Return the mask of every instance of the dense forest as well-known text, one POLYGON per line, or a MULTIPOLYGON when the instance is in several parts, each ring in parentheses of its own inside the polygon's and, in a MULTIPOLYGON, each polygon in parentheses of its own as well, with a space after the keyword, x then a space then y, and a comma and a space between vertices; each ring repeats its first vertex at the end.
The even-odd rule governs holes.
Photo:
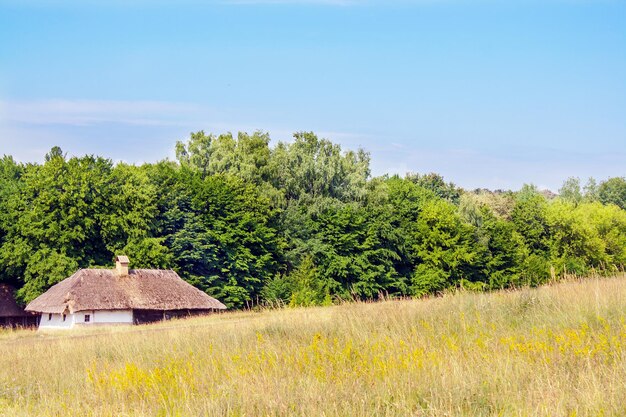
POLYGON ((371 177, 367 151, 343 151, 340 146, 310 133, 296 133, 292 142, 270 146, 270 138, 264 132, 215 135, 199 132, 176 144, 176 159, 134 166, 91 155, 68 158, 58 146, 49 151, 43 164, 18 163, 9 155, 0 159, 0 281, 16 286, 20 300, 28 302, 54 284, 83 267, 109 267, 115 254, 128 254, 134 268, 173 268, 186 280, 235 309, 259 303, 302 305, 325 304, 340 300, 436 294, 454 287, 483 290, 541 284, 568 274, 613 273, 626 265, 626 180, 620 176, 597 183, 591 178, 583 187, 577 177, 566 180, 556 197, 527 184, 518 191, 463 190, 436 174, 371 177))

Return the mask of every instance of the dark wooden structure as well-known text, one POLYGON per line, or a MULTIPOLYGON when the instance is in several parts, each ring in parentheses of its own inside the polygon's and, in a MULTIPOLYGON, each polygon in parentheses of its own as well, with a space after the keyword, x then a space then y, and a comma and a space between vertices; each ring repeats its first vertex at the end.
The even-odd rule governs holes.
POLYGON ((209 314, 210 311, 204 310, 185 309, 175 310, 158 310, 136 309, 133 312, 133 324, 144 324, 179 318, 185 318, 189 317, 209 314))
POLYGON ((6 284, 0 284, 0 327, 9 327, 13 328, 18 327, 33 327, 38 325, 39 315, 33 313, 25 312, 17 303, 14 296, 15 292, 14 288, 6 284))

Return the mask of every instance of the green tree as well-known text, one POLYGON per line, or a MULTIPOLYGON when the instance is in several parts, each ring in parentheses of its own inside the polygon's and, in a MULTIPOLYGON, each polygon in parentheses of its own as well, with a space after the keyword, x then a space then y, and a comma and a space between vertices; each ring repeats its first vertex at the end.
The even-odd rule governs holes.
POLYGON ((318 198, 304 203, 290 205, 285 216, 285 231, 288 243, 287 260, 298 269, 305 258, 311 257, 317 268, 317 278, 322 281, 321 286, 334 296, 342 298, 375 298, 386 291, 395 292, 403 286, 394 267, 394 262, 399 259, 396 249, 397 232, 390 227, 388 217, 371 207, 363 206, 357 203, 346 203, 330 198, 318 198))
POLYGON ((343 153, 340 146, 324 139, 320 139, 311 132, 302 132, 294 134, 294 142, 289 144, 279 143, 272 151, 268 169, 270 173, 272 185, 277 189, 284 191, 287 200, 295 200, 307 196, 314 198, 321 197, 329 197, 338 199, 342 201, 353 201, 364 195, 366 183, 370 174, 369 167, 369 154, 361 150, 354 152, 350 151, 343 153))
POLYGON ((79 267, 109 264, 114 254, 132 242, 136 245, 141 245, 141 240, 150 237, 151 221, 154 216, 153 192, 137 168, 121 164, 114 168, 110 160, 92 156, 66 159, 60 149, 53 148, 43 165, 31 165, 26 168, 20 178, 19 192, 12 193, 7 199, 4 221, 7 226, 0 251, 0 261, 6 274, 24 285, 17 295, 28 301, 79 267))
POLYGON ((264 283, 271 279, 280 269, 278 261, 282 245, 272 224, 275 214, 269 204, 269 200, 261 195, 256 187, 232 176, 217 175, 204 178, 193 173, 182 172, 176 191, 180 198, 170 214, 176 223, 173 228, 173 233, 167 237, 168 246, 171 250, 180 273, 190 282, 232 307, 239 307, 256 300, 264 283))
POLYGON ((522 277, 522 269, 523 261, 528 255, 522 236, 516 231, 514 225, 510 222, 499 219, 490 212, 484 211, 484 220, 481 228, 484 238, 481 243, 483 244, 486 251, 481 254, 484 262, 484 273, 488 278, 488 288, 495 289, 499 289, 511 287, 515 287, 527 284, 522 277))
POLYGON ((599 193, 598 186, 595 179, 591 176, 583 188, 585 201, 592 202, 599 200, 599 193))
POLYGON ((626 209, 626 179, 623 177, 614 177, 608 179, 600 184, 598 191, 599 200, 604 204, 614 204, 622 209, 626 209))
POLYGON ((413 251, 414 247, 418 244, 417 239, 420 234, 417 221, 425 205, 430 201, 439 199, 434 192, 416 184, 412 181, 398 176, 394 176, 384 180, 377 188, 384 191, 380 197, 375 192, 369 195, 378 197, 374 200, 370 200, 371 205, 387 207, 388 214, 384 215, 388 218, 391 229, 397 234, 396 249, 399 259, 393 264, 404 285, 399 291, 408 295, 410 282, 413 277, 417 259, 413 251))
POLYGON ((493 195, 489 193, 479 192, 481 193, 464 193, 461 197, 458 211, 462 219, 474 228, 476 238, 478 255, 474 263, 475 267, 483 268, 481 275, 487 277, 484 288, 496 288, 500 289, 523 284, 520 274, 522 261, 527 254, 523 239, 515 230, 513 223, 503 218, 497 210, 499 205, 494 210, 493 199, 483 197, 493 195))
POLYGON ((206 135, 204 131, 200 131, 190 134, 190 138, 187 142, 177 141, 176 146, 176 158, 181 165, 199 170, 203 178, 209 174, 209 166, 211 159, 211 146, 212 142, 215 138, 212 134, 206 135))
MULTIPOLYGON (((141 244, 142 240, 151 238, 156 232, 156 219, 158 215, 158 209, 156 200, 157 188, 151 183, 145 170, 135 166, 120 163, 111 170, 108 176, 106 185, 101 186, 100 191, 107 208, 100 210, 97 217, 101 238, 109 253, 117 254, 128 245, 135 248, 148 245, 154 247, 154 243, 141 244)), ((134 258, 137 263, 139 259, 134 258)))
POLYGON ((231 133, 222 134, 218 136, 211 134, 207 135, 203 130, 191 134, 187 142, 178 141, 176 145, 176 153, 177 159, 182 166, 199 171, 203 178, 209 175, 222 174, 229 174, 237 176, 246 181, 253 182, 258 185, 269 180, 268 166, 270 161, 269 134, 257 130, 252 135, 240 131, 235 139, 231 133))
POLYGON ((581 191, 580 183, 580 179, 576 177, 570 177, 564 182, 562 187, 559 190, 559 196, 564 200, 571 203, 576 204, 580 203, 583 199, 583 195, 581 191))
POLYGON ((19 298, 27 302, 35 298, 45 291, 51 286, 61 281, 76 272, 79 266, 75 259, 54 249, 44 247, 30 254, 26 265, 23 277, 24 285, 19 289, 17 294, 19 298))
POLYGON ((534 185, 524 185, 517 195, 511 218, 517 232, 520 233, 531 253, 542 255, 546 253, 548 248, 547 246, 548 230, 546 215, 547 207, 547 202, 544 196, 539 193, 534 185))
MULTIPOLYGON (((5 155, 0 161, 0 253, 2 245, 4 245, 15 217, 13 213, 15 209, 15 197, 21 193, 21 189, 22 183, 21 178, 25 169, 21 164, 16 163, 12 157, 5 155)), ((0 282, 8 282, 13 285, 19 285, 18 277, 12 274, 13 270, 0 259, 0 282)))
POLYGON ((414 173, 412 174, 408 174, 406 178, 411 181, 420 186, 433 192, 437 196, 454 204, 458 204, 461 196, 462 190, 450 182, 446 183, 441 175, 435 173, 431 173, 422 175, 414 173))
POLYGON ((456 208, 450 203, 440 199, 428 201, 422 208, 417 221, 412 250, 414 258, 415 269, 412 278, 412 294, 419 296, 433 293, 437 293, 465 282, 473 283, 484 282, 484 278, 474 269, 473 265, 477 260, 478 254, 476 250, 473 230, 470 226, 462 222, 456 212, 456 208))
POLYGON ((573 273, 581 275, 586 274, 589 267, 598 267, 606 262, 604 243, 591 223, 582 210, 571 202, 555 201, 547 207, 546 216, 549 232, 549 237, 548 241, 550 258, 552 264, 558 274, 573 273))
POLYGON ((45 156, 44 158, 46 162, 48 162, 55 158, 60 158, 64 160, 66 159, 66 153, 63 153, 62 149, 58 146, 54 146, 45 156))
POLYGON ((521 280, 530 285, 537 285, 546 282, 550 277, 551 266, 548 261, 549 255, 549 234, 547 214, 547 202, 545 197, 537 191, 536 187, 532 185, 524 185, 516 195, 515 205, 511 215, 511 220, 517 233, 521 236, 528 253, 523 262, 521 274, 521 280))
POLYGON ((295 270, 288 276, 291 283, 291 293, 289 305, 293 307, 301 306, 322 305, 328 305, 333 303, 330 295, 329 289, 323 285, 323 281, 318 277, 318 271, 313 262, 311 256, 306 256, 295 270))
POLYGON ((595 244, 602 247, 604 252, 602 258, 596 256, 595 263, 590 266, 598 269, 602 272, 609 273, 614 273, 620 270, 624 270, 624 265, 626 265, 626 211, 625 211, 614 205, 605 206, 598 202, 594 202, 583 204, 577 208, 577 217, 584 223, 584 227, 592 227, 596 231, 589 233, 600 239, 602 243, 595 244))

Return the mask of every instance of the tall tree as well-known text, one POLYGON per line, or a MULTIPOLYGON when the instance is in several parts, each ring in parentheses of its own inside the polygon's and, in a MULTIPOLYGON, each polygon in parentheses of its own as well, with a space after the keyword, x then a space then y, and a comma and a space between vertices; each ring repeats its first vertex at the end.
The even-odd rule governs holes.
POLYGON ((441 198, 455 204, 458 204, 462 192, 463 191, 451 182, 447 183, 441 175, 434 173, 430 173, 422 175, 415 173, 407 174, 406 178, 414 183, 431 191, 436 195, 441 198))
MULTIPOLYGON (((20 189, 22 184, 21 179, 25 169, 21 164, 19 164, 10 156, 5 155, 0 161, 0 252, 2 247, 6 242, 7 236, 12 222, 14 218, 13 213, 15 209, 13 205, 15 201, 15 196, 20 194, 20 189)), ((16 285, 20 284, 16 276, 12 274, 12 270, 0 259, 0 282, 4 281, 16 285)))
POLYGON ((583 188, 584 194, 584 199, 591 202, 598 201, 599 199, 599 194, 598 186, 595 179, 593 177, 589 177, 587 182, 583 188))
POLYGON ((110 259, 99 235, 99 211, 106 206, 102 196, 106 191, 112 165, 110 161, 90 156, 66 160, 60 152, 51 152, 52 156, 41 166, 32 165, 24 172, 21 193, 10 196, 8 219, 10 223, 5 241, 0 250, 0 259, 12 276, 19 278, 25 285, 18 294, 26 300, 32 299, 48 286, 68 276, 74 266, 98 263, 110 259), (58 265, 44 274, 41 264, 58 265))
POLYGON ((265 283, 280 270, 279 259, 281 251, 281 242, 272 223, 276 214, 271 208, 269 202, 253 184, 247 184, 238 178, 226 175, 216 175, 203 178, 193 172, 182 172, 175 192, 181 197, 171 209, 170 217, 176 222, 170 235, 165 238, 176 262, 176 269, 190 282, 218 298, 230 307, 240 307, 256 299, 265 283))
POLYGON ((181 165, 194 168, 200 171, 203 178, 209 174, 209 166, 211 159, 212 148, 211 147, 212 143, 215 138, 212 134, 206 135, 204 131, 199 131, 197 132, 191 133, 190 138, 187 142, 177 141, 176 146, 176 158, 181 165))
POLYGON ((439 292, 451 287, 467 282, 485 281, 474 268, 478 255, 476 250, 474 234, 470 226, 462 222, 456 211, 455 207, 450 203, 441 199, 434 199, 426 202, 423 207, 417 220, 411 251, 414 258, 415 269, 412 278, 412 291, 416 296, 439 292))
POLYGON ((531 253, 542 255, 547 252, 547 244, 546 240, 548 235, 547 221, 546 217, 547 203, 545 197, 538 192, 536 187, 532 185, 524 185, 517 195, 515 205, 511 215, 513 224, 524 240, 531 253))
POLYGON ((601 183, 598 189, 599 200, 604 204, 614 204, 623 209, 626 209, 626 179, 623 177, 613 177, 601 183))
POLYGON ((366 182, 370 174, 369 167, 369 154, 361 150, 354 152, 342 152, 341 147, 325 139, 320 139, 314 134, 310 132, 301 132, 294 134, 294 142, 289 144, 280 143, 273 149, 269 168, 274 187, 284 191, 287 200, 293 200, 308 196, 313 198, 322 197, 330 197, 345 201, 361 198, 365 193, 366 182))
POLYGON ((581 202, 583 198, 582 191, 581 193, 580 179, 576 177, 570 177, 564 182, 562 186, 559 190, 559 195, 562 199, 575 205, 581 202))

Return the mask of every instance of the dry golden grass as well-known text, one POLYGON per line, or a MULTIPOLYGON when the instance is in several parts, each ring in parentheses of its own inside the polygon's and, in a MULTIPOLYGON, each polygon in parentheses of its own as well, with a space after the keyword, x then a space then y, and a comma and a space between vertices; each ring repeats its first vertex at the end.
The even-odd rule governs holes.
POLYGON ((626 416, 626 277, 569 282, 537 289, 486 294, 460 293, 424 300, 348 304, 334 307, 233 313, 148 326, 103 328, 51 333, 21 331, 0 333, 0 416, 261 416, 288 415, 311 416, 626 416))

